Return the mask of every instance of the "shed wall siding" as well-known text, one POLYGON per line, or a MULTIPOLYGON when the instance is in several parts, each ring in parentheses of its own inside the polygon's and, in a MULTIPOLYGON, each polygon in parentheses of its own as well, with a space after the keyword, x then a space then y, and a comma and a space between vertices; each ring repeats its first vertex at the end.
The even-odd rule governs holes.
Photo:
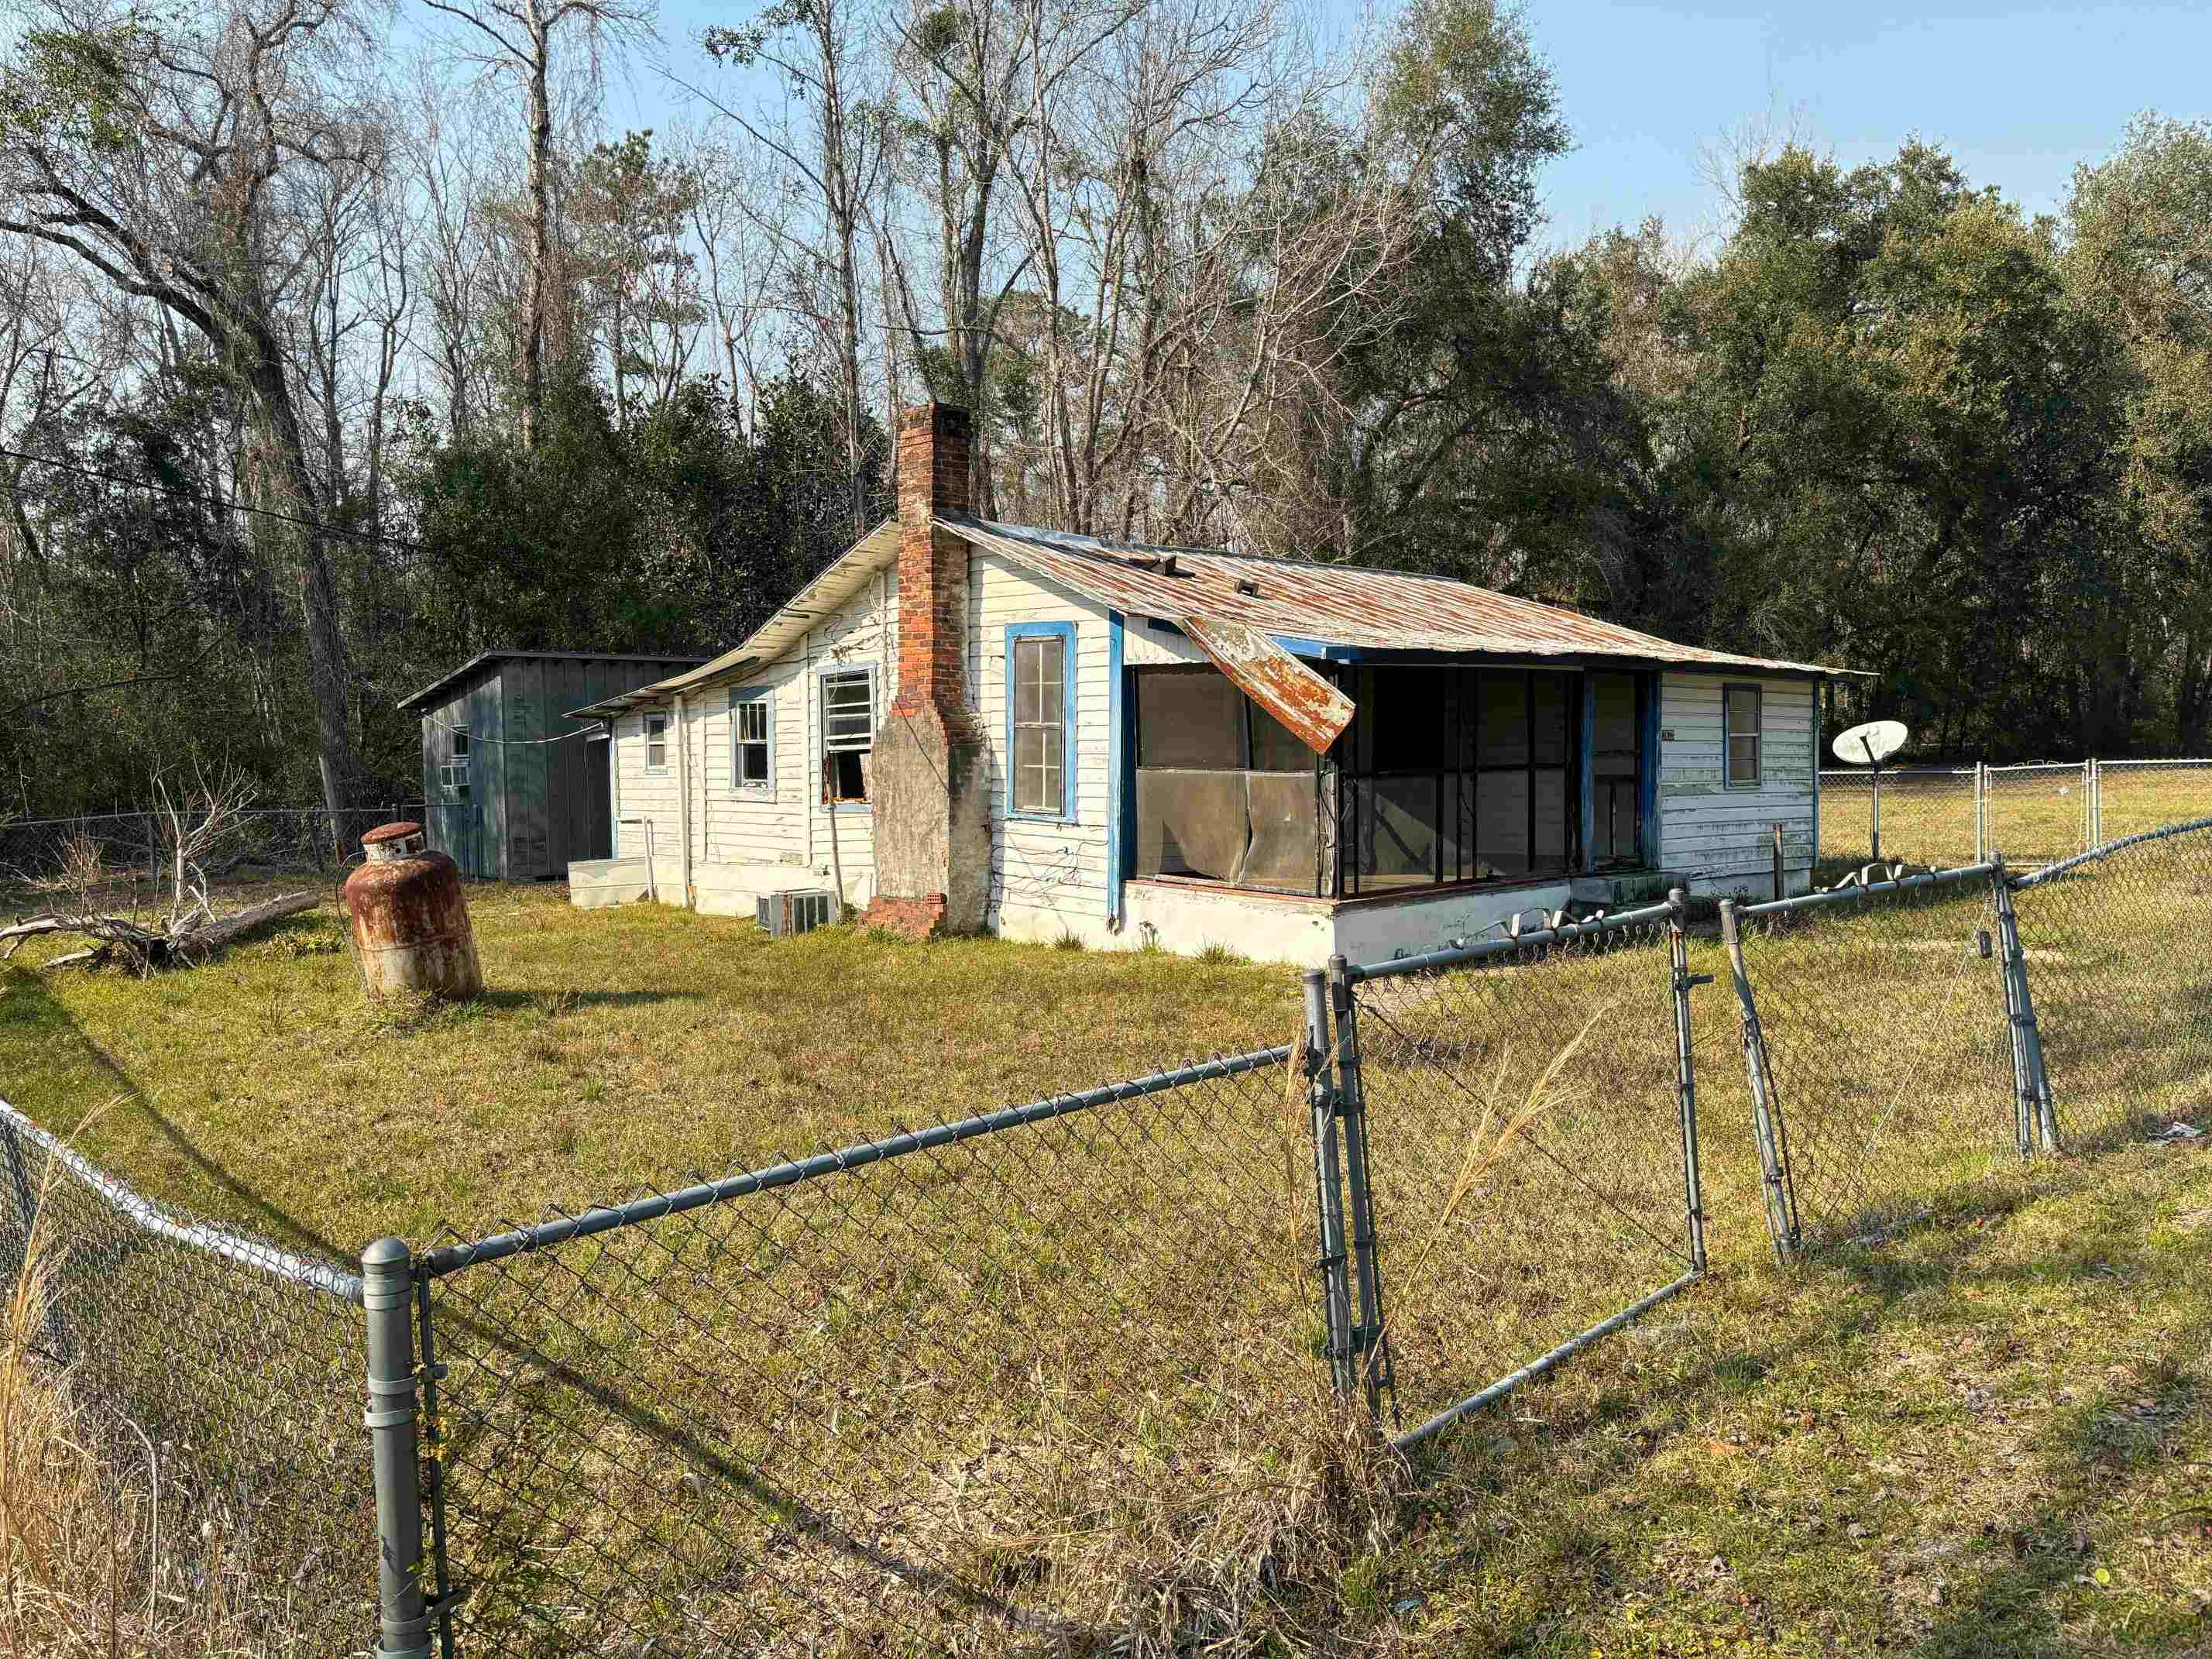
POLYGON ((1814 686, 1808 681, 1668 673, 1662 677, 1660 725, 1662 730, 1658 787, 1662 865, 1692 875, 1692 891, 1727 894, 1741 889, 1759 898, 1771 896, 1771 826, 1784 825, 1785 877, 1792 893, 1809 889, 1814 862, 1817 726, 1814 686), (1761 783, 1755 788, 1729 788, 1723 779, 1723 689, 1726 684, 1755 683, 1762 689, 1761 783))
POLYGON ((969 699, 987 738, 990 758, 992 870, 987 926, 1011 938, 1048 940, 1071 931, 1096 944, 1107 939, 1111 694, 1108 613, 1103 607, 1036 577, 996 555, 978 552, 969 561, 968 659, 969 699), (1072 823, 1010 816, 1006 630, 1011 624, 1066 622, 1075 629, 1069 690, 1074 699, 1074 748, 1068 759, 1075 782, 1075 818, 1072 823))

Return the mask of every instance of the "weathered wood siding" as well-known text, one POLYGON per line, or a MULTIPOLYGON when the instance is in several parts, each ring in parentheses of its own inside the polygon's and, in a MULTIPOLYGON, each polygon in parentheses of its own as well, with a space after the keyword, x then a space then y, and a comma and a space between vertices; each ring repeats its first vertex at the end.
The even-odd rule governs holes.
POLYGON ((1786 882, 1793 893, 1809 889, 1814 855, 1817 721, 1814 687, 1809 681, 1668 673, 1662 676, 1658 798, 1662 867, 1692 875, 1692 890, 1725 895, 1741 890, 1759 898, 1771 896, 1771 827, 1783 824, 1786 882), (1729 684, 1757 683, 1762 689, 1761 781, 1757 787, 1731 787, 1725 784, 1722 689, 1729 684))
POLYGON ((1096 944, 1105 938, 1111 792, 1109 769, 1112 725, 1109 612, 1096 603, 1052 585, 993 555, 978 553, 969 564, 968 665, 969 696, 990 745, 992 865, 988 926, 1011 937, 1048 940, 1073 931, 1096 944), (1009 816, 1007 628, 1030 623, 1067 623, 1074 629, 1068 693, 1073 697, 1074 739, 1067 762, 1075 782, 1075 815, 1069 822, 1009 816))

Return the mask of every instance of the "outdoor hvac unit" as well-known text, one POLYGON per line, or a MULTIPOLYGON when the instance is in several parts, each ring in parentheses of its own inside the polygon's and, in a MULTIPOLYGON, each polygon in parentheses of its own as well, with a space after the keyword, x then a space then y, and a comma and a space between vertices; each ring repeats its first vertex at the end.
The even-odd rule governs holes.
POLYGON ((800 933, 830 924, 835 919, 835 896, 827 890, 778 891, 757 896, 757 918, 761 927, 772 935, 783 936, 800 933))

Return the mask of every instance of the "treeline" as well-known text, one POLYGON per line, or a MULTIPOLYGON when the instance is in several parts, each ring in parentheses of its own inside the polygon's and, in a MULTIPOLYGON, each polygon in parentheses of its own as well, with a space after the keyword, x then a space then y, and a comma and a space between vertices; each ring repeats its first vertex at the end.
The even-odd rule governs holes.
POLYGON ((646 0, 432 0, 408 13, 405 51, 368 0, 255 0, 158 14, 94 0, 29 0, 0 60, 0 811, 34 815, 139 802, 155 767, 222 755, 252 769, 271 798, 386 799, 416 780, 416 732, 392 702, 471 653, 496 647, 712 652, 727 647, 887 510, 891 410, 930 395, 976 412, 974 494, 988 515, 1088 532, 1447 572, 1703 643, 1864 669, 1831 713, 1905 718, 1927 749, 1990 757, 2203 751, 2211 704, 2212 129, 2145 118, 2080 177, 2061 219, 2033 219, 1923 144, 1856 170, 1793 146, 1743 159, 1718 233, 1693 243, 1654 221, 1566 250, 1543 246, 1542 169, 1571 143, 1559 92, 1523 19, 1485 0, 1409 0, 1362 38, 1325 46, 1276 0, 780 0, 741 26, 662 40, 646 0), (652 76, 686 116, 653 133, 609 129, 604 76, 652 76))

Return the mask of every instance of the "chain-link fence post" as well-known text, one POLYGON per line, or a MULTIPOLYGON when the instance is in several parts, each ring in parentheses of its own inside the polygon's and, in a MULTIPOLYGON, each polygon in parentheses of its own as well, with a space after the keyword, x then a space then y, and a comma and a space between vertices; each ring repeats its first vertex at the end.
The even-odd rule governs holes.
POLYGON ((2024 1161, 2033 1155, 2033 1092, 2026 1051, 2024 1024, 2018 1000, 2019 985, 2014 971, 2014 952, 2017 945, 2004 924, 2010 907, 2008 878, 2002 854, 1992 860, 1993 902, 1996 917, 2001 984, 2012 1080, 2013 1117, 2017 1155, 2024 1161))
POLYGON ((1786 1265, 1800 1244, 1800 1231, 1781 1114, 1753 990, 1747 975, 1735 901, 1728 899, 1720 903, 1723 940, 1729 957, 1739 1013, 1741 1043, 1761 1165, 1765 1210, 1778 1261, 1786 1265))
POLYGON ((1358 1298, 1358 1322, 1352 1331, 1352 1344, 1370 1412, 1379 1414, 1382 1390, 1393 1388, 1370 1180, 1368 1124, 1361 1075, 1356 1006, 1345 957, 1331 956, 1328 970, 1334 1021, 1338 1082, 1338 1116, 1342 1127, 1354 1278, 1358 1298))
POLYGON ((1974 781, 1974 860, 1981 863, 1987 856, 1987 826, 1988 768, 1986 763, 1978 761, 1975 767, 1974 781))
POLYGON ((415 1289, 410 1251, 403 1241, 389 1237, 368 1246, 362 1257, 366 1332, 368 1406, 362 1422, 370 1433, 379 1550, 378 1601, 380 1620, 376 1659, 430 1659, 429 1620, 423 1580, 422 1514, 419 1487, 417 1386, 414 1336, 415 1289))
POLYGON ((2022 1159, 2032 1157, 2039 1146, 2045 1153, 2054 1154, 2059 1151, 2054 1103, 2045 1065, 2009 877, 2001 854, 1993 860, 1992 889, 1997 924, 2002 974, 2014 1072, 2016 1146, 2022 1159))
POLYGON ((1330 1046, 1328 992, 1325 974, 1312 969, 1302 976, 1306 1026, 1305 1045, 1319 1219, 1318 1268, 1322 1275, 1328 1350, 1335 1391, 1340 1399, 1351 1400, 1357 1386, 1338 1140, 1335 1071, 1330 1046))
POLYGON ((1707 1262, 1695 1095, 1695 1080, 1689 992, 1696 986, 1714 982, 1711 975, 1692 975, 1688 970, 1686 929, 1687 896, 1682 888, 1671 890, 1668 900, 1673 914, 1669 927, 1670 974, 1676 1039, 1677 1090, 1680 1105, 1687 1234, 1692 1271, 1702 1275, 1707 1262))
POLYGON ((435 1569, 435 1595, 425 1610, 436 1624, 441 1659, 454 1659, 453 1613, 459 1598, 453 1594, 447 1553, 447 1449, 438 1399, 438 1382, 447 1373, 436 1358, 430 1276, 426 1270, 414 1275, 422 1383, 422 1426, 431 1531, 430 1561, 435 1569))

